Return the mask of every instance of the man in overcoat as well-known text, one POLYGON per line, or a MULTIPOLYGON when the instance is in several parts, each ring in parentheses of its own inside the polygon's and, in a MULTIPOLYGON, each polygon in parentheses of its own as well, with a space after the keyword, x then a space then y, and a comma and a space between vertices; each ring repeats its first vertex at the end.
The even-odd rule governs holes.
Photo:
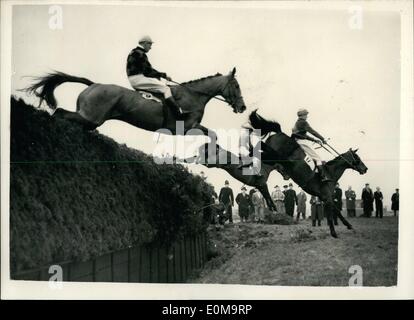
POLYGON ((351 186, 349 186, 347 191, 345 191, 346 204, 347 212, 347 217, 355 217, 356 215, 356 194, 354 190, 353 191, 351 186))
POLYGON ((285 191, 285 206, 286 214, 291 216, 292 218, 294 214, 295 204, 297 205, 298 202, 296 193, 293 189, 293 186, 291 182, 289 185, 289 189, 285 191))
POLYGON ((226 209, 226 215, 229 221, 229 223, 233 223, 232 214, 232 208, 234 205, 234 197, 232 189, 229 186, 229 182, 227 179, 225 182, 225 186, 220 190, 219 197, 219 201, 223 203, 226 209))
POLYGON ((396 216, 398 211, 399 211, 399 189, 397 188, 395 193, 392 195, 391 200, 392 203, 391 208, 394 213, 394 216, 396 216))
POLYGON ((302 215, 302 219, 306 219, 306 205, 307 197, 305 192, 301 189, 299 193, 297 195, 297 215, 296 220, 299 221, 300 215, 302 215))
POLYGON ((342 209, 342 204, 343 206, 342 199, 342 190, 340 187, 339 183, 336 183, 336 188, 335 186, 333 198, 334 204, 333 216, 334 224, 337 225, 338 225, 337 219, 338 213, 338 212, 341 213, 342 209))
POLYGON ((369 218, 371 217, 373 209, 373 204, 374 198, 373 193, 368 183, 366 185, 365 183, 365 188, 363 189, 361 197, 362 201, 363 209, 363 216, 369 218))
POLYGON ((247 193, 247 188, 243 186, 241 189, 242 192, 237 195, 235 200, 238 205, 238 213, 240 217, 240 221, 243 222, 247 222, 248 220, 249 212, 250 198, 248 194, 247 193))
POLYGON ((375 206, 375 210, 376 214, 375 217, 378 218, 383 218, 383 195, 379 187, 376 187, 376 191, 374 192, 375 206))

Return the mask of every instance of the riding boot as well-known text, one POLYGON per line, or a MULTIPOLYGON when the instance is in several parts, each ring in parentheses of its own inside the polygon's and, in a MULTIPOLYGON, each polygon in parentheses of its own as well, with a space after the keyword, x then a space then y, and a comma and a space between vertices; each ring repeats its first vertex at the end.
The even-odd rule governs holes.
POLYGON ((171 96, 165 100, 168 107, 170 107, 174 113, 178 120, 183 118, 183 112, 181 108, 177 103, 173 97, 171 96))
POLYGON ((321 179, 322 182, 326 182, 331 180, 328 176, 325 168, 324 165, 319 165, 317 166, 321 179))

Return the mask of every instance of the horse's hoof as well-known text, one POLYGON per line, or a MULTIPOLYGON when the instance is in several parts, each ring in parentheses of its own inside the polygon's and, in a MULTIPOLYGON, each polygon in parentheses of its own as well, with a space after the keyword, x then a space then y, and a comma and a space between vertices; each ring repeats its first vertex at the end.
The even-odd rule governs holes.
POLYGON ((338 236, 336 232, 331 232, 331 236, 335 238, 338 238, 338 236))
POLYGON ((352 225, 348 225, 347 228, 349 230, 353 230, 353 229, 352 225))

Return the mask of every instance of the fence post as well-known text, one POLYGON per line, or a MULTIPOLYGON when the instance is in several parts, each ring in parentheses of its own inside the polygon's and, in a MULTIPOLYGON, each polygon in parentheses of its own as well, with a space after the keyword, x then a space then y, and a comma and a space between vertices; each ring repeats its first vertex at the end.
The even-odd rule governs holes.
POLYGON ((68 271, 67 272, 68 282, 71 281, 71 263, 68 263, 68 271))
POLYGON ((110 262, 111 276, 111 282, 114 282, 114 265, 113 252, 111 252, 110 254, 110 258, 111 264, 110 262))
POLYGON ((174 284, 176 281, 176 269, 175 265, 176 261, 175 244, 172 247, 173 261, 172 259, 173 265, 172 263, 173 269, 173 278, 172 280, 174 284))
POLYGON ((152 283, 152 248, 153 247, 149 246, 149 282, 152 283))
POLYGON ((95 282, 96 282, 96 258, 94 258, 92 262, 92 281, 95 282))
POLYGON ((131 270, 131 256, 130 249, 128 246, 127 253, 127 278, 128 284, 131 280, 130 272, 131 270))
POLYGON ((188 273, 187 268, 188 268, 187 263, 187 256, 186 243, 186 239, 185 237, 183 238, 182 247, 184 248, 182 257, 185 257, 182 260, 184 264, 182 270, 184 271, 182 279, 184 283, 185 281, 188 273))

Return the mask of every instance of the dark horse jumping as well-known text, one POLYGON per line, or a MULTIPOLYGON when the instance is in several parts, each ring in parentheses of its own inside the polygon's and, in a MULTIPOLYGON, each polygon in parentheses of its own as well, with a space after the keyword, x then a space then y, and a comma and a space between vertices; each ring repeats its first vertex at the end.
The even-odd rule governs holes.
MULTIPOLYGON (((357 150, 351 149, 325 164, 326 169, 332 181, 322 183, 319 174, 315 173, 305 161, 305 153, 295 141, 281 131, 280 124, 274 121, 269 121, 260 116, 255 111, 250 114, 250 123, 254 129, 260 129, 263 135, 270 134, 262 146, 263 153, 262 157, 262 161, 270 165, 275 164, 280 164, 287 175, 301 187, 306 192, 312 195, 318 196, 325 204, 327 219, 331 235, 336 238, 337 236, 334 226, 332 213, 335 208, 333 204, 333 194, 336 183, 343 174, 346 169, 351 169, 355 170, 361 174, 365 174, 368 170, 357 154, 357 150)), ((348 229, 352 229, 351 224, 342 216, 341 212, 337 211, 337 215, 342 222, 348 229)))
POLYGON ((72 112, 59 108, 55 111, 54 116, 71 120, 81 124, 87 129, 92 130, 102 125, 106 120, 113 119, 121 120, 140 128, 150 131, 155 131, 162 128, 170 130, 174 134, 184 134, 191 129, 199 129, 200 133, 193 130, 192 133, 208 135, 215 138, 215 134, 200 124, 203 116, 205 107, 209 100, 217 96, 222 96, 233 109, 234 113, 243 113, 246 109, 239 85, 235 77, 236 67, 227 75, 219 74, 187 82, 177 86, 172 86, 172 93, 186 114, 184 120, 184 132, 176 132, 176 116, 172 111, 164 107, 162 102, 155 99, 148 99, 148 93, 142 93, 116 85, 95 83, 85 78, 78 77, 59 72, 54 72, 37 79, 38 81, 26 89, 40 98, 40 105, 44 100, 54 110, 57 106, 57 102, 54 96, 54 91, 56 87, 66 82, 73 82, 82 83, 89 86, 79 94, 76 107, 76 112, 72 112))
POLYGON ((199 147, 197 156, 195 156, 184 160, 188 163, 196 162, 195 163, 204 165, 208 168, 219 168, 225 170, 234 178, 247 185, 255 187, 261 192, 270 210, 276 211, 276 207, 272 200, 268 189, 267 182, 270 173, 275 169, 275 165, 270 165, 262 163, 260 169, 260 175, 254 174, 249 174, 251 175, 244 174, 243 168, 238 165, 238 156, 224 149, 219 145, 215 143, 205 143, 199 147))

